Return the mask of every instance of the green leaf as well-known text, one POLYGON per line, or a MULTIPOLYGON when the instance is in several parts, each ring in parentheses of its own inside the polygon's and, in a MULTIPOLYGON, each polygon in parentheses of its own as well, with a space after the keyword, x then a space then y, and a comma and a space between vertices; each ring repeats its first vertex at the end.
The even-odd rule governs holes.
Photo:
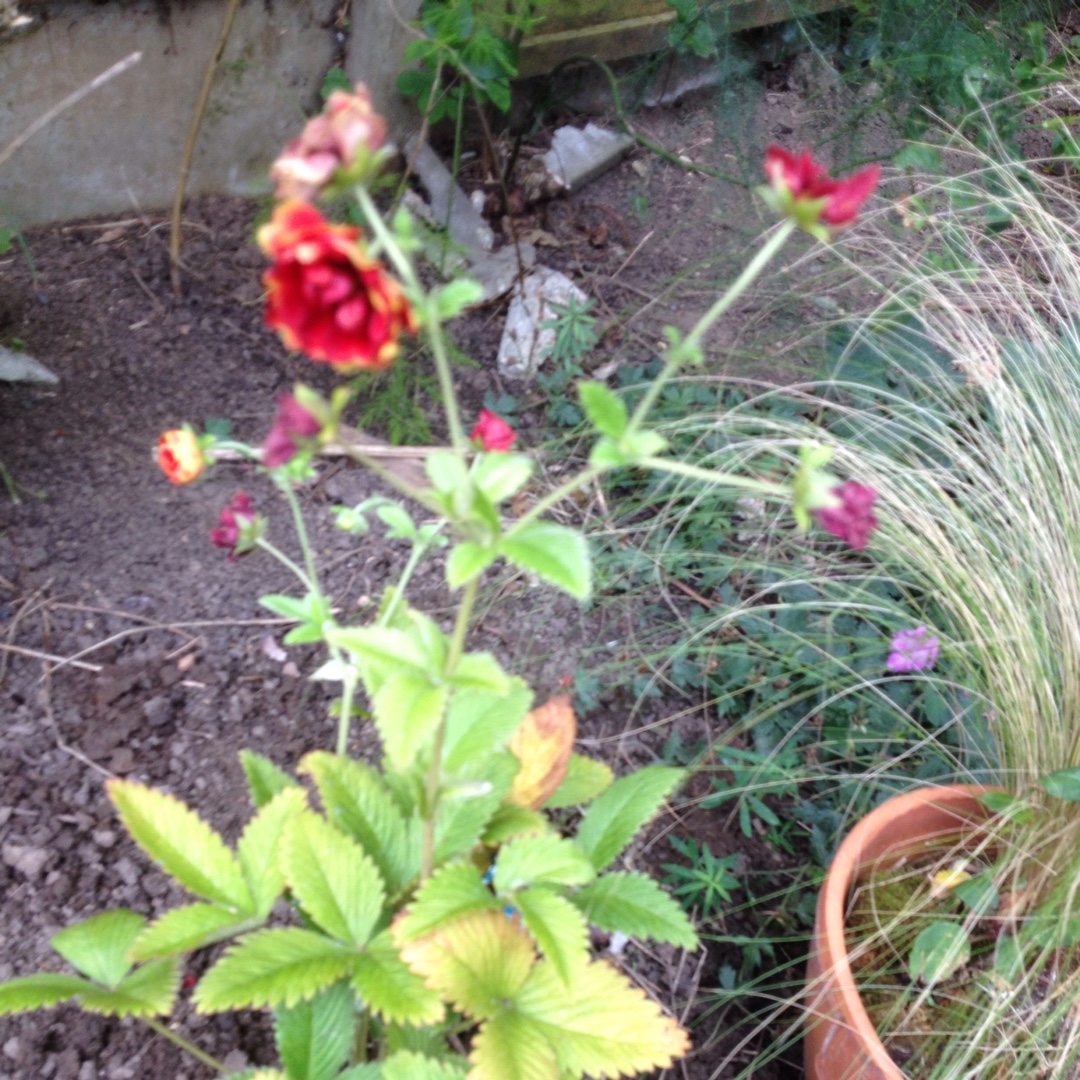
POLYGON ((246 936, 230 949, 204 976, 196 988, 193 997, 197 1010, 203 1014, 238 1008, 297 1004, 341 979, 349 969, 356 956, 352 949, 320 934, 298 928, 261 930, 246 936))
POLYGON ((591 801, 612 784, 613 773, 605 763, 574 753, 569 760, 566 774, 560 785, 544 804, 544 809, 549 810, 583 805, 591 801))
POLYGON ((1071 802, 1080 802, 1080 768, 1069 768, 1060 770, 1040 778, 1039 782, 1050 795, 1071 802))
POLYGON ((173 956, 200 948, 246 930, 254 929, 248 921, 238 921, 236 912, 218 905, 197 903, 168 911, 146 928, 137 938, 130 952, 131 958, 137 961, 173 956))
POLYGON ((913 943, 908 965, 909 975, 913 981, 923 981, 929 986, 949 977, 969 962, 971 954, 969 935, 963 925, 958 922, 939 921, 931 924, 920 932, 913 943))
POLYGON ((375 719, 387 759, 392 768, 401 771, 408 769, 419 753, 431 739, 443 715, 450 693, 449 686, 432 684, 427 676, 404 673, 389 676, 373 699, 375 719))
POLYGON ((249 750, 241 750, 239 756, 248 784, 252 802, 255 808, 259 809, 269 802, 276 794, 287 787, 297 785, 296 781, 266 757, 249 750))
POLYGON ((466 1074, 464 1068, 453 1062, 439 1061, 421 1054, 409 1051, 400 1051, 387 1058, 382 1065, 382 1080, 465 1080, 466 1074))
POLYGON ((180 972, 178 962, 173 959, 164 959, 145 964, 135 969, 113 989, 92 987, 80 995, 79 1004, 85 1010, 109 1016, 156 1016, 171 1013, 180 984, 180 972))
POLYGON ((507 452, 498 452, 481 455, 474 468, 473 479, 477 486, 492 503, 497 505, 518 492, 528 480, 533 470, 533 462, 527 455, 507 452))
POLYGON ((351 985, 366 1006, 388 1023, 422 1026, 441 1023, 445 1014, 445 1009, 438 993, 424 985, 423 980, 411 971, 401 958, 388 930, 384 930, 369 942, 363 954, 357 958, 352 968, 351 985))
POLYGON ((305 600, 281 594, 268 594, 259 597, 259 604, 274 613, 299 622, 303 622, 307 620, 309 612, 305 600))
POLYGON ((435 863, 441 863, 473 848, 507 793, 519 768, 519 763, 510 752, 501 751, 480 761, 474 769, 460 773, 457 781, 473 781, 484 790, 483 794, 462 795, 456 798, 444 797, 441 801, 436 827, 435 863))
POLYGON ((602 383, 593 381, 579 382, 579 391, 583 408, 588 418, 599 432, 614 439, 621 439, 628 425, 628 414, 626 405, 622 398, 602 383))
POLYGON ((644 874, 619 872, 605 875, 569 897, 590 923, 608 932, 620 932, 630 937, 649 938, 690 950, 697 949, 698 939, 693 927, 680 905, 655 882, 644 874))
POLYGON ((459 453, 451 450, 440 450, 427 455, 425 459, 425 471, 437 491, 445 495, 471 490, 472 484, 465 461, 459 453))
POLYGON ((662 804, 683 778, 685 770, 664 766, 650 766, 618 779, 589 806, 578 828, 577 841, 599 872, 611 864, 644 825, 650 821, 662 804))
POLYGON ((545 833, 549 831, 549 823, 542 813, 516 804, 505 803, 497 808, 482 837, 484 843, 489 846, 498 846, 517 836, 529 834, 545 833))
POLYGON ((500 541, 499 549, 506 558, 519 567, 535 574, 580 600, 587 599, 591 591, 591 562, 585 538, 578 531, 554 523, 541 521, 517 527, 500 541))
POLYGON ((383 1080, 382 1063, 373 1062, 354 1066, 339 1075, 338 1080, 383 1080))
POLYGON ((279 1057, 289 1080, 332 1080, 346 1063, 351 1049, 355 1023, 355 1004, 353 996, 346 983, 338 983, 305 1002, 289 1007, 279 1007, 274 1014, 274 1034, 279 1057))
POLYGON ((555 1051, 559 1067, 574 1076, 589 1075, 620 1076, 670 1067, 673 1060, 689 1051, 689 1038, 673 1019, 662 1014, 660 1007, 606 962, 596 960, 577 972, 571 986, 565 985, 549 962, 538 963, 514 999, 514 1009, 548 1040, 555 1051))
POLYGON ((362 946, 367 942, 380 915, 386 896, 382 879, 374 863, 357 843, 316 814, 305 810, 290 817, 282 840, 281 861, 289 887, 304 910, 322 930, 341 941, 362 946))
POLYGON ((429 660, 412 634, 403 630, 384 627, 339 627, 327 631, 327 639, 330 644, 342 648, 381 669, 398 672, 403 666, 418 674, 426 675, 429 669, 429 660))
POLYGON ((443 925, 428 935, 400 945, 401 958, 429 987, 438 991, 456 1008, 475 1019, 496 1015, 522 986, 535 962, 535 951, 527 935, 500 911, 482 911, 463 916, 443 925))
POLYGON ((446 563, 446 577, 449 588, 458 589, 484 571, 500 554, 495 546, 484 546, 471 541, 462 541, 454 546, 451 550, 446 563))
POLYGON ((507 692, 500 694, 468 690, 458 690, 452 695, 447 714, 444 748, 444 768, 449 775, 455 775, 468 765, 484 758, 494 750, 505 746, 528 712, 533 700, 532 692, 520 678, 510 678, 507 692))
POLYGON ((132 968, 132 961, 128 958, 131 948, 147 922, 143 916, 125 908, 99 914, 61 930, 51 938, 51 946, 66 960, 87 977, 105 986, 116 987, 132 968))
POLYGON ((191 810, 173 796, 129 781, 113 779, 106 782, 106 790, 128 832, 151 858, 188 890, 204 899, 247 913, 253 910, 252 899, 238 862, 219 835, 191 810))
POLYGON ((1000 894, 994 881, 992 871, 986 870, 954 886, 951 891, 970 909, 978 915, 984 915, 998 908, 1000 901, 1000 894))
POLYGON ((325 752, 318 751, 306 755, 300 765, 300 772, 312 776, 329 819, 333 824, 356 839, 375 863, 390 892, 397 893, 419 874, 419 834, 413 821, 407 822, 380 774, 365 763, 325 752))
POLYGON ((554 1049, 541 1029, 527 1019, 508 1009, 486 1022, 473 1039, 469 1061, 473 1065, 470 1080, 559 1080, 560 1074, 554 1049))
POLYGON ((537 883, 569 886, 582 885, 595 878, 595 871, 589 859, 573 841, 549 833, 544 835, 527 835, 512 839, 499 850, 496 861, 493 883, 497 893, 506 896, 537 883))
POLYGON ((51 1006, 70 999, 92 988, 92 984, 80 977, 64 974, 40 973, 0 983, 0 1016, 51 1006))
POLYGON ((423 884, 399 920, 397 932, 403 940, 414 939, 432 931, 452 919, 474 911, 501 908, 500 903, 484 883, 479 869, 469 861, 444 864, 423 884))
POLYGON ((555 967, 564 983, 569 985, 576 974, 588 961, 588 929, 584 915, 569 901, 548 888, 535 888, 516 893, 513 903, 520 912, 526 927, 535 940, 540 950, 555 967))
POLYGON ((459 688, 483 691, 501 696, 508 694, 513 686, 510 678, 492 654, 485 652, 472 652, 461 655, 452 675, 446 680, 452 685, 459 688))
POLYGON ((483 288, 478 282, 467 278, 460 278, 449 282, 434 293, 439 319, 445 322, 458 316, 467 307, 477 303, 483 298, 483 288))
POLYGON ((237 845, 237 855, 253 901, 255 916, 261 920, 269 916, 275 902, 284 890, 285 880, 279 856, 281 840, 289 820, 306 808, 306 795, 301 787, 292 784, 277 793, 246 826, 237 845))

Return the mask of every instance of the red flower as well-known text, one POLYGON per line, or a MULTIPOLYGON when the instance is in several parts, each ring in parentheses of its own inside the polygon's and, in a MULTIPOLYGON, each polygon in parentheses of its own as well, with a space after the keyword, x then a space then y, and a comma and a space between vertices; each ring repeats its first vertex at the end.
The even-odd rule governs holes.
POLYGON ((179 485, 189 483, 195 479, 204 471, 207 460, 196 435, 188 428, 167 431, 158 438, 157 455, 158 464, 172 484, 179 485))
POLYGON ((470 439, 486 451, 510 451, 518 435, 501 417, 486 409, 481 409, 478 420, 470 434, 470 439))
POLYGON ((877 494, 876 490, 853 481, 848 481, 833 489, 831 494, 841 501, 837 506, 818 509, 813 512, 820 526, 829 533, 843 540, 854 550, 863 550, 867 545, 870 536, 879 523, 872 510, 877 494))
POLYGON ((339 168, 349 171, 354 165, 359 167, 382 147, 386 136, 386 122, 374 110, 367 89, 359 84, 353 94, 338 90, 331 93, 322 113, 309 120, 298 138, 289 143, 270 169, 278 200, 313 201, 330 182, 339 168))
POLYGON ((300 404, 294 394, 284 394, 278 397, 278 413, 262 447, 262 464, 268 468, 276 468, 292 460, 299 448, 299 442, 312 439, 322 431, 322 425, 319 419, 300 404))
POLYGON ((841 226, 854 221, 860 208, 874 190, 880 178, 880 165, 873 164, 840 181, 829 177, 826 168, 814 160, 808 150, 797 157, 773 144, 766 149, 764 171, 782 210, 792 216, 803 226, 820 222, 830 226, 841 226))
POLYGON ((252 550, 258 537, 260 523, 251 497, 241 491, 237 491, 219 516, 219 527, 211 531, 211 541, 214 545, 229 551, 229 558, 232 562, 239 556, 252 550))
POLYGON ((301 350, 314 360, 327 362, 344 370, 380 369, 390 364, 399 351, 398 338, 402 332, 415 333, 418 323, 397 282, 388 277, 380 263, 366 255, 357 227, 330 224, 313 206, 292 200, 277 206, 271 222, 259 229, 258 243, 276 261, 263 277, 268 293, 265 322, 279 332, 287 348, 301 350))

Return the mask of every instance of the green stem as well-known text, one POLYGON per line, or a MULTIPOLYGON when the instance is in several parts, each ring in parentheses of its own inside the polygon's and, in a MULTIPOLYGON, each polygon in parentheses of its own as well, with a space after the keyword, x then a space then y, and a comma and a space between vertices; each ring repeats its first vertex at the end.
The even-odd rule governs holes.
POLYGON ((697 351, 705 334, 712 326, 743 294, 797 228, 796 223, 789 219, 779 225, 735 280, 698 321, 685 339, 668 352, 665 365, 649 388, 630 419, 627 434, 633 434, 645 420, 663 389, 684 362, 697 351))
POLYGON ((520 530, 534 521, 549 509, 556 505, 581 487, 609 471, 606 467, 589 465, 567 481, 551 491, 540 499, 516 520, 505 536, 513 536, 520 530))
POLYGON ((344 757, 347 752, 351 723, 352 705, 357 682, 357 675, 355 670, 348 660, 343 650, 334 650, 336 658, 344 669, 342 694, 340 700, 340 710, 337 734, 336 752, 339 757, 344 757))
POLYGON ((300 543, 309 579, 309 589, 318 596, 320 592, 313 551, 311 546, 301 508, 290 483, 286 480, 279 485, 288 502, 292 515, 297 537, 300 543))
POLYGON ((302 568, 270 542, 261 537, 256 540, 256 546, 265 551, 293 573, 309 591, 318 592, 312 581, 302 568))
MULTIPOLYGON (((435 830, 439 805, 439 791, 441 783, 441 768, 446 726, 446 714, 444 710, 434 737, 425 786, 425 798, 421 858, 420 881, 425 881, 432 875, 434 865, 435 830)), ((466 584, 458 610, 444 670, 444 677, 449 678, 453 673, 463 653, 468 628, 478 591, 479 579, 474 577, 466 584)))
POLYGON ((456 396, 454 391, 451 372, 436 301, 432 295, 427 300, 427 309, 425 321, 435 363, 452 445, 461 452, 465 451, 468 445, 461 422, 456 396))
POLYGON ((353 190, 363 214, 377 240, 398 273, 409 288, 418 293, 422 290, 412 263, 401 249, 392 233, 386 225, 372 199, 363 185, 357 185, 353 190))
POLYGON ((791 486, 773 482, 750 478, 691 465, 672 459, 650 457, 641 460, 638 464, 642 467, 677 475, 719 486, 732 487, 750 491, 765 496, 774 496, 785 501, 791 500, 791 486))
POLYGON ((390 602, 378 621, 379 626, 389 626, 404 595, 407 586, 415 570, 430 544, 420 540, 414 540, 408 560, 397 584, 394 588, 394 593, 390 602))
POLYGON ((143 1017, 139 1018, 157 1033, 172 1042, 204 1064, 223 1074, 229 1073, 231 1070, 225 1064, 199 1048, 152 1017, 143 1017))
POLYGON ((440 511, 438 504, 431 499, 427 491, 414 487, 381 464, 376 460, 355 447, 348 444, 342 444, 341 448, 345 455, 368 469, 402 494, 436 513, 440 511))

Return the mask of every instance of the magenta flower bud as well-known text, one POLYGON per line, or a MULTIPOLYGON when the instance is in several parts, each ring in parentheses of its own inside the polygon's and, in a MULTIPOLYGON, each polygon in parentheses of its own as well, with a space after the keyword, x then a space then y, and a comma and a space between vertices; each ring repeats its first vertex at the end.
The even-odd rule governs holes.
POLYGON ((832 490, 832 495, 839 500, 839 505, 813 510, 814 515, 819 525, 827 532, 843 540, 854 550, 863 550, 867 545, 870 536, 880 523, 871 511, 877 498, 877 491, 854 481, 848 481, 832 490))
POLYGON ((247 553, 253 549, 262 531, 262 519, 256 514, 251 497, 242 491, 237 491, 219 515, 219 526, 211 531, 211 542, 216 546, 229 551, 229 560, 234 561, 239 556, 247 553))
POLYGON ((263 445, 262 462, 268 468, 276 468, 292 460, 298 451, 302 441, 312 439, 322 431, 322 424, 316 416, 302 405, 293 394, 284 394, 278 397, 278 410, 277 415, 263 445))

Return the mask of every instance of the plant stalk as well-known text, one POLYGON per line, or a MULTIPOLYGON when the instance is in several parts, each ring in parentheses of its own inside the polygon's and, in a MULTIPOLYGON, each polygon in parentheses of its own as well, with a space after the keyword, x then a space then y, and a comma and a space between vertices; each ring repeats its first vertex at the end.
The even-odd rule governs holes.
POLYGON ((152 1017, 139 1017, 142 1021, 154 1031, 197 1059, 204 1064, 223 1074, 228 1074, 231 1070, 225 1064, 199 1048, 169 1028, 164 1024, 152 1017))

